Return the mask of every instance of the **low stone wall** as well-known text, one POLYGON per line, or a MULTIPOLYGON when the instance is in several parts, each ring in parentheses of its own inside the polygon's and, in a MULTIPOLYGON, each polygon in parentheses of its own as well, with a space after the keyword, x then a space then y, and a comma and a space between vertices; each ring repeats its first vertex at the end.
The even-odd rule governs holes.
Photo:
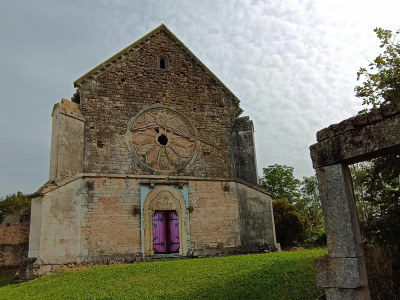
POLYGON ((26 243, 18 244, 0 244, 0 267, 11 266, 20 266, 26 259, 28 255, 28 250, 29 244, 27 241, 26 243))
POLYGON ((21 215, 15 214, 6 216, 2 223, 0 225, 0 267, 9 266, 20 266, 23 262, 28 256, 29 233, 30 225, 30 220, 28 215, 21 215))

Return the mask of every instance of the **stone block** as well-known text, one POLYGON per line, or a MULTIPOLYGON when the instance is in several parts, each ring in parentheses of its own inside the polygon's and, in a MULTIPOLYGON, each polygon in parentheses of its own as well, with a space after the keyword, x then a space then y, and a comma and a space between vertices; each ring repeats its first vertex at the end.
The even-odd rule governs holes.
POLYGON ((328 300, 371 300, 370 295, 368 287, 366 286, 367 287, 362 287, 355 289, 347 289, 333 288, 329 288, 325 289, 326 295, 328 300))
POLYGON ((350 164, 397 152, 400 150, 400 114, 379 120, 375 119, 371 116, 371 120, 375 120, 373 124, 364 124, 364 126, 358 125, 352 130, 348 130, 337 135, 331 136, 309 147, 314 169, 338 163, 343 163, 350 164))
POLYGON ((392 103, 388 103, 382 106, 382 112, 384 116, 388 116, 398 114, 400 114, 400 102, 390 102, 392 103))
POLYGON ((316 137, 318 142, 320 142, 328 138, 328 130, 329 132, 328 128, 325 128, 317 132, 316 137))
POLYGON ((364 126, 368 124, 372 124, 380 120, 382 120, 382 113, 380 108, 374 108, 376 109, 372 109, 369 113, 358 115, 352 119, 352 124, 355 126, 364 126))
POLYGON ((314 261, 317 286, 325 288, 358 288, 363 286, 367 286, 368 283, 365 262, 363 257, 351 258, 335 258, 325 257, 327 258, 318 259, 314 261))
POLYGON ((316 171, 321 202, 324 219, 329 255, 332 257, 358 257, 363 255, 357 211, 354 198, 350 171, 347 165, 338 164, 317 169, 316 171))

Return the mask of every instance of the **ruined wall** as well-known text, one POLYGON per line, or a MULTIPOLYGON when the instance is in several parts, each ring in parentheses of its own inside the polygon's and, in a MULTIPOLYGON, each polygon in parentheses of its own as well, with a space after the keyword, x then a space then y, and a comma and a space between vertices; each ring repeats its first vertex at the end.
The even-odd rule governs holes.
POLYGON ((138 167, 129 155, 125 140, 125 136, 129 120, 140 112, 144 108, 159 104, 178 111, 186 116, 196 129, 199 137, 202 141, 200 154, 194 164, 189 168, 181 171, 180 175, 203 176, 216 176, 231 177, 229 146, 232 124, 238 109, 236 101, 221 88, 220 84, 183 50, 179 44, 163 31, 155 34, 145 46, 126 55, 117 62, 111 63, 93 80, 89 80, 79 87, 81 103, 81 110, 87 119, 85 163, 84 172, 140 174, 150 174, 138 167), (157 57, 161 54, 167 55, 169 62, 169 66, 167 70, 157 69, 157 57))
POLYGON ((69 177, 74 175, 83 171, 83 160, 84 138, 84 120, 77 104, 71 102, 63 98, 61 102, 54 105, 52 116, 52 134, 51 145, 50 170, 49 179, 52 180, 58 178, 69 177))
POLYGON ((27 257, 28 251, 29 231, 30 223, 29 216, 25 215, 20 215, 16 214, 6 216, 2 223, 0 225, 0 267, 5 266, 17 266, 21 264, 27 257))
POLYGON ((14 244, 0 244, 0 267, 19 266, 25 261, 28 256, 28 248, 29 242, 24 242, 26 243, 14 244))
POLYGON ((236 118, 234 124, 232 131, 231 140, 231 147, 232 167, 233 176, 247 181, 253 184, 258 185, 258 174, 257 170, 255 149, 254 140, 254 132, 253 123, 248 117, 236 118))

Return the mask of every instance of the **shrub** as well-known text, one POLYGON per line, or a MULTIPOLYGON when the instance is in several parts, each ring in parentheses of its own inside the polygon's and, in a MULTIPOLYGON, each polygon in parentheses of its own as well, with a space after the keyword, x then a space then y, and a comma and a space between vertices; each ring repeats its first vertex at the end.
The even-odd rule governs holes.
POLYGON ((395 263, 393 250, 388 247, 383 247, 376 245, 369 244, 364 246, 368 277, 368 282, 372 299, 378 300, 389 299, 395 300, 400 299, 400 273, 395 263))
POLYGON ((273 200, 274 217, 276 236, 277 240, 281 245, 282 248, 286 248, 294 246, 302 243, 307 237, 309 231, 310 225, 308 218, 299 214, 296 209, 295 205, 289 203, 290 202, 285 199, 280 200, 273 200))
POLYGON ((305 240, 303 245, 308 248, 310 248, 323 247, 327 245, 327 239, 326 232, 322 229, 318 230, 316 230, 310 231, 307 239, 305 240))

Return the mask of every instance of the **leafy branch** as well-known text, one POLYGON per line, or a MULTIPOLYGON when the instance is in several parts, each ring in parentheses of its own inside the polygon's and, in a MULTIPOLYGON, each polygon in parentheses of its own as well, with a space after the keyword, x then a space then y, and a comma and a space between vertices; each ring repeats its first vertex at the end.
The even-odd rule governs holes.
MULTIPOLYGON (((391 30, 387 30, 380 28, 375 28, 374 31, 381 42, 380 47, 384 49, 383 53, 379 54, 368 66, 370 68, 361 68, 357 73, 357 80, 364 79, 363 84, 355 87, 356 97, 363 98, 363 105, 372 105, 373 108, 377 108, 386 103, 400 101, 400 44, 397 38, 400 33, 400 29, 393 34, 391 30)), ((367 109, 360 111, 361 114, 367 112, 367 109)))

